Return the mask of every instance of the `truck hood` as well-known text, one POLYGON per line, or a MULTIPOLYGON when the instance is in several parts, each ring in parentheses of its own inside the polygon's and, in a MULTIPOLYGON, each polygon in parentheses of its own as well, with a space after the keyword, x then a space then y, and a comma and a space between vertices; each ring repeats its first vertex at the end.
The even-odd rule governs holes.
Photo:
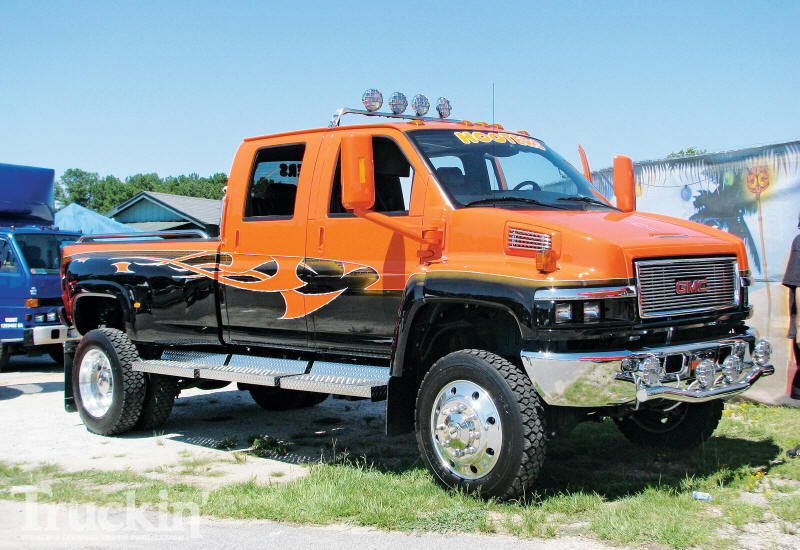
POLYGON ((553 248, 558 256, 558 270, 544 277, 549 280, 612 279, 633 278, 633 260, 645 258, 726 255, 736 256, 740 269, 747 270, 747 260, 743 241, 736 236, 701 224, 654 214, 598 211, 515 211, 491 208, 471 208, 454 211, 450 247, 457 256, 458 250, 475 249, 490 250, 489 238, 496 243, 500 234, 504 253, 508 258, 507 266, 515 271, 519 268, 530 274, 531 253, 519 253, 519 260, 512 259, 518 252, 505 246, 509 227, 515 227, 553 235, 553 248), (461 240, 461 232, 470 233, 470 243, 461 240))

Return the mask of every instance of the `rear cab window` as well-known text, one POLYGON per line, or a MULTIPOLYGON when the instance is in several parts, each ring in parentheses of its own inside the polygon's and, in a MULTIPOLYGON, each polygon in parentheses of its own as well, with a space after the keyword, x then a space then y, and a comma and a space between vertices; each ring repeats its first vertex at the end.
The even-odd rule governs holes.
POLYGON ((295 209, 299 177, 302 169, 303 159, 306 147, 304 143, 276 146, 260 149, 256 154, 246 196, 244 216, 244 220, 271 219, 288 219, 293 217, 295 209))

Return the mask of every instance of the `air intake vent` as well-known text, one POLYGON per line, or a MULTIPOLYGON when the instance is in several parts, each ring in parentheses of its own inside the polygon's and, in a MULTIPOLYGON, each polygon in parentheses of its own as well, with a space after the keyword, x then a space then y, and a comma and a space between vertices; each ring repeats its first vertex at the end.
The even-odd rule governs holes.
POLYGON ((531 251, 535 252, 547 250, 552 248, 552 240, 549 234, 542 233, 515 227, 508 227, 508 249, 531 251))

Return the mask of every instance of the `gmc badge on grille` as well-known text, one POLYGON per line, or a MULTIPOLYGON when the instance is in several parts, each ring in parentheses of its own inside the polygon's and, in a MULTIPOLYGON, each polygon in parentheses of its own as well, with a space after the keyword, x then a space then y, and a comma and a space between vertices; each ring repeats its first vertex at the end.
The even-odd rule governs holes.
POLYGON ((677 295, 689 294, 707 292, 708 290, 708 279, 702 279, 696 280, 677 281, 676 284, 675 291, 677 295))

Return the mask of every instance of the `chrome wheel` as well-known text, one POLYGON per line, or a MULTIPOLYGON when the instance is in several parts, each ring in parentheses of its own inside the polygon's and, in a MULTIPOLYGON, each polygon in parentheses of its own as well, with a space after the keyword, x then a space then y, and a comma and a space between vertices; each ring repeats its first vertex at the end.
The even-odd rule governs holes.
POLYGON ((114 380, 110 361, 107 355, 99 348, 92 348, 83 355, 79 367, 79 388, 82 404, 87 413, 96 418, 104 416, 110 408, 113 400, 113 392, 114 380))
POLYGON ((464 479, 476 479, 487 475, 497 463, 502 447, 502 426, 499 412, 489 392, 475 383, 465 380, 456 380, 445 385, 438 393, 431 411, 431 435, 434 448, 442 466, 457 476, 464 479))

